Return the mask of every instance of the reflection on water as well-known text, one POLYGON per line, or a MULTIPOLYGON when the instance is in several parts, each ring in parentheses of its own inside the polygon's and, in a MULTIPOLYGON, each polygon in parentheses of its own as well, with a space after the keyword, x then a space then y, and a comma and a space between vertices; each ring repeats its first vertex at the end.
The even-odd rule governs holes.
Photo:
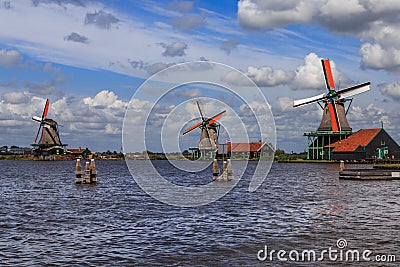
MULTIPOLYGON (((179 208, 166 205, 150 197, 140 189, 131 176, 124 162, 98 161, 97 165, 100 181, 96 186, 74 185, 74 162, 0 161, 0 261, 2 266, 199 266, 273 266, 281 264, 257 261, 257 252, 266 245, 273 249, 325 249, 336 244, 336 239, 345 238, 351 248, 370 249, 377 253, 398 253, 399 241, 400 198, 399 181, 358 182, 338 180, 338 164, 274 164, 269 175, 260 188, 252 193, 248 193, 250 165, 243 178, 233 190, 221 199, 211 204, 195 208, 179 208)), ((167 173, 170 181, 180 185, 205 184, 211 179, 211 171, 182 175, 165 161, 153 162, 161 172, 167 173)))

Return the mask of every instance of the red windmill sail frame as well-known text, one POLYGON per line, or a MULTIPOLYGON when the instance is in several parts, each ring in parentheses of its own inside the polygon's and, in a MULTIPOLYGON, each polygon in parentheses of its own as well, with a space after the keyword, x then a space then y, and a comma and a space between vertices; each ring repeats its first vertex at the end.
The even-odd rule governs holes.
MULTIPOLYGON (((335 91, 336 93, 334 81, 330 64, 330 60, 325 60, 321 60, 322 63, 325 80, 327 89, 330 95, 331 91, 335 91)), ((336 108, 335 100, 331 98, 331 99, 328 100, 328 108, 331 120, 332 131, 337 132, 340 130, 340 123, 338 119, 336 108)))
POLYGON ((335 90, 335 86, 331 69, 330 62, 329 60, 321 60, 323 68, 325 80, 326 81, 327 89, 330 90, 332 89, 335 90))
POLYGON ((47 116, 50 103, 50 101, 51 100, 47 99, 45 105, 42 116, 38 131, 36 137, 35 136, 34 140, 35 145, 38 137, 44 121, 47 116))

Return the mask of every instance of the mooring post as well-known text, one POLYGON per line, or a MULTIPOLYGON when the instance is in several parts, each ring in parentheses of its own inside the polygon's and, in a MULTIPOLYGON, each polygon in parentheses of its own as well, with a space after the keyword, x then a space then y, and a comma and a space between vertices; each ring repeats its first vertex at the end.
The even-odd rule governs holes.
POLYGON ((91 173, 90 167, 90 163, 88 162, 86 162, 85 171, 85 183, 88 184, 89 184, 91 180, 91 176, 90 171, 91 173))
POLYGON ((228 180, 232 180, 233 178, 233 171, 231 161, 231 159, 228 159, 227 162, 227 171, 226 169, 227 174, 227 178, 228 180))
POLYGON ((81 162, 80 164, 80 159, 77 159, 76 162, 75 175, 76 173, 75 183, 78 184, 82 184, 83 182, 82 173, 83 175, 82 169, 81 162))
POLYGON ((227 180, 228 179, 227 174, 227 161, 223 161, 223 165, 221 171, 222 174, 221 177, 223 180, 227 180))
POLYGON ((218 177, 219 173, 219 172, 217 159, 214 159, 213 162, 213 173, 212 178, 214 182, 218 177))
POLYGON ((343 172, 345 167, 344 162, 342 159, 340 162, 340 171, 343 172))
POLYGON ((91 159, 90 166, 90 183, 97 183, 98 179, 97 178, 97 172, 94 159, 91 159))

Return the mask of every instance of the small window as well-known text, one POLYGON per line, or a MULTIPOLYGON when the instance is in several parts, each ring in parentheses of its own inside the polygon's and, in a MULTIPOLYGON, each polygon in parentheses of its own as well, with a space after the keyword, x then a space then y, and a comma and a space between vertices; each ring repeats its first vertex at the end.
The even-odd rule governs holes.
POLYGON ((385 145, 385 141, 383 140, 381 140, 381 144, 382 146, 385 145))

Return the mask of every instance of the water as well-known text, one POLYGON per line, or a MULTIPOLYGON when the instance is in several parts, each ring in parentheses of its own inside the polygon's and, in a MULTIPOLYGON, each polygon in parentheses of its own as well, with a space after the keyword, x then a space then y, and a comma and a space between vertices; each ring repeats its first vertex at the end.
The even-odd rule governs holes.
MULTIPOLYGON (((374 254, 394 254, 399 261, 400 233, 400 181, 373 181, 367 182, 338 180, 338 164, 274 164, 269 175, 261 187, 254 194, 247 191, 250 180, 246 175, 230 193, 212 204, 194 208, 182 208, 166 205, 155 200, 142 191, 131 177, 124 161, 98 161, 96 165, 99 171, 100 182, 97 186, 74 185, 74 162, 0 161, 0 266, 270 266, 285 265, 274 257, 274 262, 267 261, 262 262, 257 259, 257 252, 267 245, 268 249, 301 251, 307 249, 322 250, 331 247, 336 248, 336 241, 340 238, 347 239, 348 248, 363 250, 370 249, 374 254)), ((157 167, 178 183, 185 185, 192 179, 201 184, 207 183, 211 172, 192 173, 185 177, 180 176, 166 161, 156 161, 157 167)), ((320 266, 360 264, 328 261, 313 264, 320 266)), ((287 266, 302 266, 311 265, 303 262, 288 262, 287 266)), ((365 262, 361 266, 386 266, 382 263, 376 264, 365 262)))

